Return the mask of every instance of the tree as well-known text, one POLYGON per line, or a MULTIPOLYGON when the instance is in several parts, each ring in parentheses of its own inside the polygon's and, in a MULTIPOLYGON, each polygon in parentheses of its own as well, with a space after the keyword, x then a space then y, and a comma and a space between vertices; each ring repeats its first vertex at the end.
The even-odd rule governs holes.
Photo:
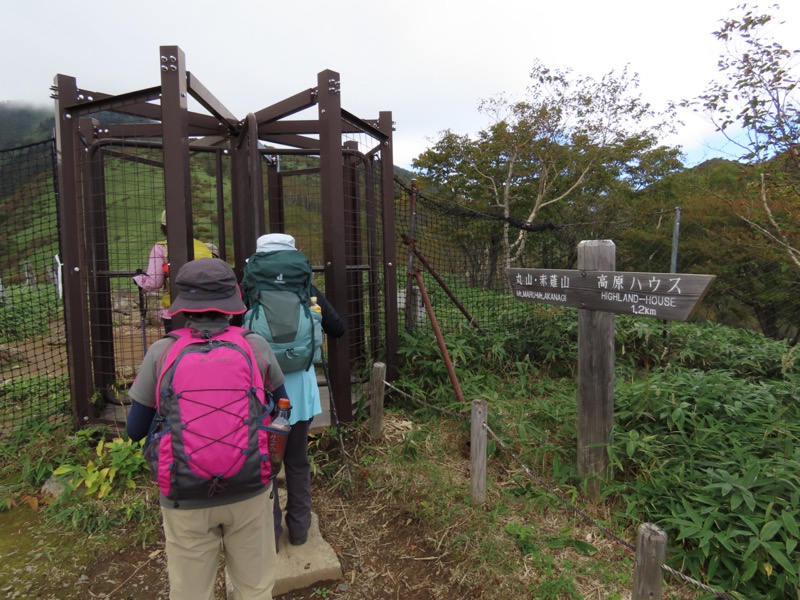
MULTIPOLYGON (((666 179, 651 187, 649 192, 657 196, 672 196, 671 204, 680 203, 681 217, 678 268, 679 272, 714 273, 716 279, 696 315, 722 324, 753 329, 770 338, 796 340, 798 335, 797 316, 800 312, 800 283, 796 270, 787 261, 783 251, 751 227, 717 198, 736 196, 751 173, 750 166, 735 161, 716 158, 666 179)), ((636 228, 622 238, 623 243, 629 235, 637 236, 646 235, 645 229, 636 228)))
POLYGON ((800 111, 798 107, 798 66, 800 62, 800 50, 788 50, 770 37, 771 29, 776 23, 773 15, 757 13, 758 9, 742 5, 733 10, 742 13, 722 21, 722 26, 712 34, 725 45, 725 51, 720 57, 718 63, 722 81, 712 82, 703 95, 681 103, 707 115, 718 131, 740 149, 740 158, 751 166, 751 179, 737 195, 720 198, 736 216, 782 251, 796 268, 800 268, 800 230, 796 213, 800 207, 800 146, 800 111))
MULTIPOLYGON (((636 94, 638 77, 628 75, 627 68, 617 75, 612 71, 598 80, 588 77, 574 78, 571 71, 551 70, 537 62, 529 75, 532 81, 523 100, 511 101, 503 95, 480 102, 479 111, 490 119, 491 124, 474 138, 447 130, 441 133, 439 140, 412 162, 423 183, 433 184, 455 202, 492 214, 498 219, 499 235, 489 237, 501 245, 501 253, 487 246, 484 253, 487 257, 501 255, 503 267, 510 267, 524 260, 529 237, 548 214, 556 218, 560 210, 587 215, 596 214, 621 194, 630 194, 680 167, 679 150, 658 145, 659 135, 671 126, 668 113, 658 114, 636 94)), ((473 247, 484 240, 470 240, 473 247)))

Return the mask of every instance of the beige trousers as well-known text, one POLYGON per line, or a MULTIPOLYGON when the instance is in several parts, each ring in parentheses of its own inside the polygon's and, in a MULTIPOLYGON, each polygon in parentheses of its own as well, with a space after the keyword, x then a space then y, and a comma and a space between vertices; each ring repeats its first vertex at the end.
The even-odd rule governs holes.
POLYGON ((227 573, 235 593, 230 600, 271 600, 275 574, 276 553, 273 529, 272 503, 266 500, 263 493, 247 500, 215 507, 196 509, 176 509, 161 507, 165 536, 171 600, 214 600, 214 584, 219 562, 220 546, 224 547, 227 573))

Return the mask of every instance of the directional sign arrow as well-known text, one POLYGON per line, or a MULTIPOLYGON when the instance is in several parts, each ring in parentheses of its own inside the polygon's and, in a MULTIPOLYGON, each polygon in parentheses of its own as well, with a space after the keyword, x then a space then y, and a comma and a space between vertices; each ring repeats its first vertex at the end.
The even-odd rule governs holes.
POLYGON ((559 306, 651 317, 660 319, 685 321, 690 317, 716 277, 712 275, 693 274, 537 269, 524 269, 510 268, 505 270, 515 298, 559 306))

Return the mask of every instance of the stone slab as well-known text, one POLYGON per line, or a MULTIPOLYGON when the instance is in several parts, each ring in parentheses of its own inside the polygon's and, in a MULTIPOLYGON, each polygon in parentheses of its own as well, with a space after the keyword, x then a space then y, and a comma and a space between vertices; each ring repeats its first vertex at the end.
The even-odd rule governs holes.
MULTIPOLYGON (((328 581, 334 581, 342 578, 341 564, 331 546, 324 540, 319 529, 318 516, 312 512, 312 518, 307 542, 300 546, 291 546, 288 537, 288 529, 284 523, 276 567, 276 579, 273 589, 273 597, 277 599, 282 595, 320 583, 328 581)), ((232 589, 228 580, 226 594, 229 599, 234 597, 232 589)), ((282 507, 285 503, 285 492, 284 488, 279 488, 282 507)), ((283 482, 278 478, 279 484, 283 482)))
POLYGON ((275 597, 322 582, 342 579, 342 570, 339 560, 332 548, 323 538, 320 533, 317 514, 312 513, 312 520, 307 542, 301 546, 293 546, 289 543, 288 530, 284 525, 277 561, 277 574, 273 592, 275 597))

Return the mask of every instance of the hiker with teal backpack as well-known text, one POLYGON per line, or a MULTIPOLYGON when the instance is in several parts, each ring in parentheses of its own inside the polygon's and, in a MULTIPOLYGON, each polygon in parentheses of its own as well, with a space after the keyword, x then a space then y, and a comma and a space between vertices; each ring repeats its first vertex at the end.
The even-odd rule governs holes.
MULTIPOLYGON (((320 359, 323 332, 338 339, 345 333, 344 323, 334 308, 312 283, 313 272, 310 263, 304 254, 296 249, 293 236, 280 233, 272 233, 258 237, 256 251, 245 264, 242 282, 244 300, 248 310, 243 319, 243 326, 265 337, 269 342, 284 373, 286 390, 292 403, 290 422, 291 428, 283 461, 287 493, 285 517, 289 541, 293 546, 306 543, 311 520, 311 480, 308 453, 308 434, 312 419, 322 411, 314 363, 320 359)), ((275 543, 278 549, 282 533, 282 517, 278 494, 274 493, 274 513, 275 543)))
POLYGON ((187 326, 175 330, 150 346, 129 392, 132 403, 125 430, 134 442, 147 437, 143 452, 158 486, 165 537, 171 600, 213 600, 220 548, 224 548, 227 574, 239 600, 272 600, 276 557, 271 501, 267 500, 276 471, 272 465, 271 408, 282 398, 288 398, 281 369, 266 339, 248 330, 230 325, 231 317, 246 312, 234 271, 223 260, 212 258, 189 261, 179 270, 174 282, 178 292, 167 312, 170 317, 184 312, 187 326))

